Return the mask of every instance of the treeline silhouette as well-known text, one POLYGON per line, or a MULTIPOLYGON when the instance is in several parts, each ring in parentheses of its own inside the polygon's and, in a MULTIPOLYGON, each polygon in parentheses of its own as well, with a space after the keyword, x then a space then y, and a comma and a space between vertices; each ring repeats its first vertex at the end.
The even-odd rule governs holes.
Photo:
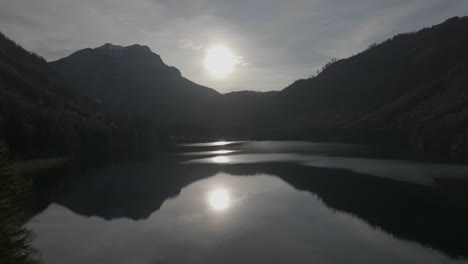
MULTIPOLYGON (((0 138, 4 138, 10 149, 10 159, 17 160, 60 156, 83 157, 90 160, 154 153, 169 141, 201 141, 215 139, 283 139, 354 142, 394 146, 411 149, 417 152, 454 153, 466 154, 468 149, 468 33, 468 17, 450 19, 441 24, 416 32, 398 35, 381 43, 371 45, 366 51, 346 59, 332 60, 315 76, 297 81, 279 92, 261 92, 245 91, 222 94, 184 78, 176 68, 168 66, 146 46, 134 45, 127 47, 109 49, 109 45, 94 49, 84 49, 58 61, 47 63, 43 58, 22 48, 0 33, 0 138)), ((459 203, 446 209, 435 206, 426 207, 425 203, 438 203, 434 195, 442 195, 444 199, 454 199, 443 192, 429 195, 429 200, 419 199, 427 194, 427 190, 419 189, 414 192, 417 197, 411 196, 407 186, 399 186, 406 196, 388 201, 386 197, 392 197, 389 182, 370 180, 363 176, 364 185, 354 182, 355 188, 365 190, 366 184, 386 194, 373 193, 377 202, 368 201, 359 195, 356 203, 331 195, 338 193, 351 195, 344 190, 336 191, 339 182, 347 182, 346 176, 337 178, 336 185, 324 186, 323 182, 306 182, 305 176, 293 179, 288 176, 286 180, 294 186, 318 193, 329 206, 358 215, 369 222, 399 236, 420 241, 453 255, 466 255, 466 249, 462 241, 449 239, 458 230, 463 230, 455 212, 462 210, 459 203), (391 203, 393 209, 406 206, 405 212, 410 220, 400 222, 382 208, 382 203, 391 203), (441 226, 448 226, 450 232, 430 236, 441 226), (435 208, 425 220, 423 208, 435 208)), ((10 249, 8 256, 14 256, 18 249, 9 234, 17 234, 20 241, 27 242, 27 234, 19 227, 24 218, 15 216, 12 223, 8 215, 23 205, 8 206, 20 193, 27 194, 27 184, 8 171, 1 162, 1 206, 7 206, 0 211, 1 244, 10 249)), ((183 180, 165 179, 152 176, 163 189, 156 195, 153 189, 140 192, 144 199, 134 205, 130 199, 121 197, 123 205, 133 205, 129 217, 136 219, 144 217, 159 207, 163 200, 178 193, 180 186, 205 176, 192 166, 193 172, 176 172, 188 175, 183 180), (146 195, 154 195, 145 205, 146 195)), ((61 202, 84 214, 98 214, 102 208, 92 199, 92 206, 84 204, 87 200, 74 201, 72 197, 61 202)), ((49 178, 35 183, 37 187, 52 193, 58 186, 50 187, 55 181, 49 178)), ((324 171, 294 168, 294 173, 300 175, 324 171)), ((121 212, 102 212, 104 218, 122 217, 121 212)), ((253 170, 268 172, 266 167, 253 170)), ((112 197, 109 201, 115 202, 120 198, 112 197)))
POLYGON ((153 120, 168 134, 187 140, 222 137, 230 138, 271 139, 303 139, 321 141, 340 141, 397 146, 420 152, 447 153, 451 152, 466 153, 468 146, 467 129, 468 108, 467 89, 468 35, 463 33, 468 31, 468 17, 455 17, 441 24, 415 32, 398 35, 381 43, 375 43, 361 53, 346 59, 333 59, 311 78, 298 80, 281 91, 263 93, 246 91, 220 94, 213 90, 193 83, 181 76, 178 70, 165 64, 160 57, 145 46, 136 45, 120 48, 117 54, 114 49, 101 48, 80 50, 71 55, 50 64, 68 83, 78 93, 82 93, 101 105, 120 111, 125 115, 144 116, 153 120))
POLYGON ((26 159, 56 156, 74 156, 79 155, 90 158, 104 157, 112 155, 155 151, 161 143, 161 138, 159 134, 155 133, 156 125, 153 121, 142 117, 130 117, 107 111, 88 99, 67 88, 60 76, 53 72, 44 59, 35 54, 25 50, 0 33, 0 137, 5 139, 11 150, 10 156, 14 159, 26 159))
POLYGON ((462 33, 468 31, 468 17, 455 17, 439 25, 415 32, 398 35, 347 59, 333 59, 314 77, 297 81, 279 92, 261 92, 245 91, 222 94, 184 78, 178 70, 165 64, 160 57, 145 46, 116 47, 108 44, 98 48, 81 50, 55 62, 47 63, 40 57, 23 49, 4 35, 0 36, 0 118, 1 136, 6 138, 12 150, 12 157, 18 159, 88 153, 83 156, 106 156, 110 153, 122 153, 151 152, 165 141, 201 141, 221 138, 242 139, 284 139, 351 142, 395 146, 421 153, 431 152, 443 155, 450 153, 466 154, 468 146, 468 104, 467 89, 468 35, 462 33))
POLYGON ((462 33, 468 31, 468 17, 450 19, 441 24, 415 32, 398 35, 379 44, 373 45, 365 51, 349 58, 336 61, 327 67, 315 78, 300 80, 283 90, 274 100, 271 110, 278 123, 277 130, 283 130, 287 133, 317 133, 326 137, 326 131, 330 131, 331 139, 364 141, 368 138, 374 141, 412 147, 419 150, 446 153, 450 151, 466 152, 468 146, 467 129, 467 119, 468 101, 466 97, 468 77, 466 74, 468 58, 468 36, 462 33))

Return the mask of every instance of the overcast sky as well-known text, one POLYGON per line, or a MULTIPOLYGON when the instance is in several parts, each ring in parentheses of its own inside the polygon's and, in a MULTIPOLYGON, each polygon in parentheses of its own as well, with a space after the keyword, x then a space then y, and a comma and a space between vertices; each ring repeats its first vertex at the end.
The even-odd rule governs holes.
POLYGON ((196 82, 216 89, 221 92, 237 90, 278 90, 284 88, 296 79, 308 77, 332 58, 346 58, 366 48, 374 42, 380 42, 398 33, 414 31, 424 27, 440 23, 450 17, 468 15, 468 0, 271 0, 56 0, 0 0, 0 30, 26 48, 40 54, 48 60, 56 60, 80 49, 100 46, 107 42, 122 45, 140 44, 149 46, 154 52, 160 54, 165 63, 179 68, 184 76, 196 82), (223 78, 215 78, 209 75, 202 65, 206 50, 215 45, 225 45, 239 58, 232 74, 223 78))

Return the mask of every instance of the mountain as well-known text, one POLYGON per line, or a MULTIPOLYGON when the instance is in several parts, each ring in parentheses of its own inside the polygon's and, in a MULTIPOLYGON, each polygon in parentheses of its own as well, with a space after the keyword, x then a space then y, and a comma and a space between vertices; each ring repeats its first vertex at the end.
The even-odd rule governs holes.
POLYGON ((165 64, 158 55, 145 46, 135 45, 125 47, 109 44, 93 49, 85 49, 50 64, 75 90, 102 105, 111 107, 130 116, 144 116, 164 126, 173 126, 167 133, 188 137, 198 134, 198 139, 221 138, 285 139, 303 139, 321 141, 342 141, 389 145, 405 148, 410 147, 417 151, 428 151, 444 153, 452 151, 465 152, 468 148, 468 101, 467 97, 468 27, 468 17, 454 17, 441 24, 415 32, 397 35, 379 44, 373 44, 367 50, 346 59, 331 60, 316 77, 299 80, 280 91, 264 93, 245 91, 224 94, 220 94, 214 90, 194 83, 181 76, 178 70, 165 64))
POLYGON ((17 159, 43 158, 57 156, 71 156, 81 154, 92 156, 105 156, 109 154, 118 152, 129 153, 139 147, 152 148, 159 140, 150 123, 140 124, 140 121, 128 119, 102 109, 98 105, 68 88, 62 78, 51 69, 44 59, 37 55, 25 50, 17 44, 0 33, 0 139, 4 139, 10 148, 10 158, 17 159))
POLYGON ((383 141, 390 135, 398 135, 400 144, 405 145, 407 140, 415 147, 435 150, 468 149, 468 94, 468 17, 459 18, 455 17, 441 24, 415 32, 398 35, 379 44, 374 44, 365 51, 349 58, 332 62, 316 77, 297 81, 277 94, 270 103, 269 108, 279 124, 275 129, 289 132, 314 133, 314 131, 339 131, 343 133, 332 133, 335 139, 360 136, 365 137, 380 133, 383 141))
POLYGON ((201 123, 211 113, 211 107, 220 96, 217 91, 197 84, 183 77, 178 69, 166 65, 159 56, 151 51, 147 46, 133 45, 127 47, 117 46, 109 43, 94 49, 89 48, 78 51, 65 58, 50 63, 51 67, 55 69, 70 85, 74 90, 88 97, 95 102, 130 115, 148 116, 160 123, 173 125, 174 124, 201 123))

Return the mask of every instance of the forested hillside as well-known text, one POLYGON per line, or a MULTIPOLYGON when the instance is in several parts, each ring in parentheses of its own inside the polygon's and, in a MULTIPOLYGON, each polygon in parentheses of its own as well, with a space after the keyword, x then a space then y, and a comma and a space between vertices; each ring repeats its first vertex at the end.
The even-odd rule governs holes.
POLYGON ((210 115, 214 105, 220 94, 214 90, 194 83, 183 77, 178 69, 166 65, 159 56, 151 51, 147 46, 135 45, 125 47, 109 44, 93 49, 89 48, 80 50, 65 58, 49 63, 63 77, 76 92, 85 95, 95 102, 127 115, 149 117, 161 124, 203 123, 206 124, 206 117, 210 115))
POLYGON ((361 140, 372 139, 405 145, 426 151, 467 151, 468 144, 468 17, 450 19, 442 24, 411 33, 401 34, 379 44, 374 44, 365 51, 357 55, 331 63, 316 77, 304 80, 299 80, 282 91, 275 97, 270 106, 271 112, 277 119, 275 129, 290 135, 299 134, 303 136, 316 134, 328 139, 361 140))
POLYGON ((4 137, 11 150, 10 159, 25 159, 58 156, 66 156, 82 154, 97 156, 107 155, 117 152, 132 153, 147 148, 153 148, 160 141, 151 122, 125 118, 101 109, 97 105, 86 98, 67 88, 60 76, 54 73, 43 58, 25 50, 2 34, 0 34, 0 137, 4 137))
POLYGON ((441 24, 415 32, 398 35, 347 59, 333 60, 315 77, 296 81, 282 91, 265 93, 246 91, 221 94, 212 89, 196 84, 183 77, 179 70, 166 64, 146 46, 136 45, 125 47, 108 44, 92 49, 83 49, 55 62, 47 63, 41 58, 24 50, 2 35, 1 43, 1 101, 0 110, 2 131, 13 146, 13 156, 48 156, 87 151, 116 149, 127 150, 156 144, 155 134, 173 135, 179 140, 203 140, 221 138, 278 139, 305 139, 319 141, 341 141, 398 146, 424 152, 466 152, 468 144, 468 64, 468 18, 455 17, 441 24))

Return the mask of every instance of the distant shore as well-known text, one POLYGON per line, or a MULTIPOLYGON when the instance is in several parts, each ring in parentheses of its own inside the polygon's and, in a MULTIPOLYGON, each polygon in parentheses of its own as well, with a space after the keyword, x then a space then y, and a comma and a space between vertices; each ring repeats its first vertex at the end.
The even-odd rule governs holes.
POLYGON ((52 158, 34 159, 19 161, 14 163, 12 167, 15 174, 27 174, 59 167, 63 165, 71 159, 67 157, 54 157, 52 158))

